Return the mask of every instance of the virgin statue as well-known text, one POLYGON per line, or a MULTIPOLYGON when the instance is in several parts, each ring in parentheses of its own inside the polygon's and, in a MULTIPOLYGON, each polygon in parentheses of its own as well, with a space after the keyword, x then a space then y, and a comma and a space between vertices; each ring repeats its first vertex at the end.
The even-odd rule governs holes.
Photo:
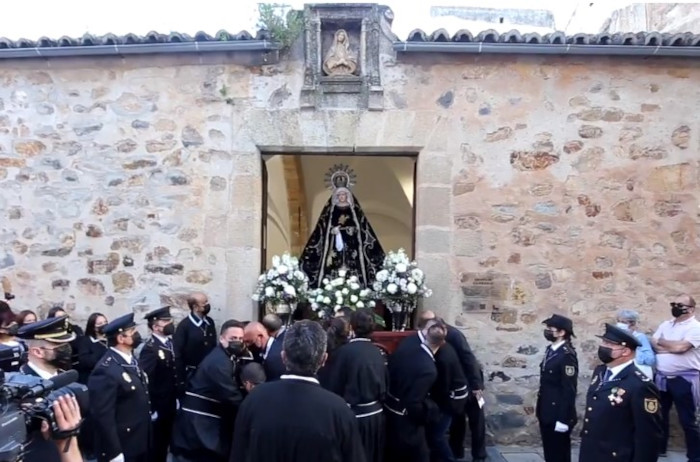
POLYGON ((383 264, 385 253, 359 203, 349 188, 353 185, 354 173, 346 166, 335 166, 326 177, 333 192, 322 210, 316 225, 302 253, 300 260, 301 268, 310 279, 310 287, 317 288, 325 277, 334 278, 341 269, 347 270, 349 274, 358 276, 362 287, 371 286, 377 272, 383 264))
POLYGON ((326 74, 330 76, 341 75, 354 75, 357 69, 357 59, 350 47, 349 38, 345 29, 340 29, 335 32, 333 43, 330 48, 323 63, 323 69, 326 74))

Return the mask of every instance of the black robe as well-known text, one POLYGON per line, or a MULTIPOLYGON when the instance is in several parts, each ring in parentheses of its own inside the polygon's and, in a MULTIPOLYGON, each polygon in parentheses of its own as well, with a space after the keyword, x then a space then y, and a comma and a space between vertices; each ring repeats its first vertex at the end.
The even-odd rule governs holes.
POLYGON ((423 345, 417 335, 402 340, 395 352, 389 357, 388 369, 389 373, 389 387, 385 407, 387 411, 387 448, 392 460, 410 462, 429 462, 430 455, 425 430, 426 426, 434 424, 440 418, 440 410, 429 394, 437 379, 437 370, 433 354, 427 346, 423 345))
POLYGON ((431 396, 442 412, 454 417, 462 415, 464 413, 466 401, 469 393, 468 388, 467 381, 457 354, 450 344, 446 343, 435 353, 435 362, 438 374, 436 381, 431 390, 431 396))
POLYGON ((177 381, 172 343, 168 345, 153 335, 144 345, 139 357, 140 366, 149 378, 149 391, 151 398, 151 410, 154 417, 153 428, 153 449, 151 457, 153 462, 166 462, 176 411, 177 381))
POLYGON ((174 350, 178 383, 178 392, 183 395, 187 386, 187 381, 191 378, 199 365, 202 361, 217 344, 217 337, 215 323, 210 317, 200 320, 195 315, 191 314, 179 323, 173 338, 174 350), (197 326, 197 321, 202 322, 197 326))
POLYGON ((593 378, 588 390, 584 422, 581 434, 581 442, 578 462, 657 462, 663 436, 659 393, 655 384, 632 363, 607 382, 602 382, 607 368, 603 365, 597 367, 593 373, 593 378))
POLYGON ((387 389, 388 379, 388 373, 384 357, 376 346, 372 344, 370 339, 362 338, 356 338, 334 351, 332 363, 328 365, 325 375, 326 379, 324 386, 344 399, 356 416, 367 462, 382 462, 384 458, 385 428, 385 420, 383 412, 383 405, 387 389))
POLYGON ((365 458, 355 417, 342 398, 320 387, 315 379, 288 375, 279 380, 257 386, 243 402, 236 423, 231 454, 228 462, 365 462, 365 458))
POLYGON ((226 461, 230 450, 231 436, 236 415, 243 397, 237 378, 237 364, 229 356, 220 344, 202 361, 194 375, 190 380, 185 396, 181 399, 173 431, 172 452, 186 460, 207 462, 226 461))
POLYGON ((358 201, 353 195, 353 206, 344 208, 335 207, 332 203, 332 198, 328 200, 320 215, 317 223, 300 257, 300 265, 302 270, 309 278, 309 286, 316 289, 325 277, 333 278, 338 270, 344 265, 351 274, 357 275, 363 288, 371 285, 375 279, 376 272, 380 270, 384 260, 385 254, 376 234, 371 226, 358 201), (344 245, 343 251, 338 252, 335 247, 335 236, 331 233, 331 229, 339 225, 344 245))
POLYGON ((79 383, 87 384, 90 375, 99 361, 104 355, 108 349, 106 340, 98 340, 88 336, 82 336, 84 337, 79 337, 81 342, 79 349, 79 355, 77 369, 76 369, 79 373, 79 383))
POLYGON ((94 426, 95 436, 95 450, 98 462, 108 462, 120 454, 124 455, 126 462, 148 461, 152 435, 151 424, 150 403, 148 391, 148 379, 138 366, 131 365, 118 353, 109 348, 92 373, 88 381, 91 411, 91 421, 94 426))

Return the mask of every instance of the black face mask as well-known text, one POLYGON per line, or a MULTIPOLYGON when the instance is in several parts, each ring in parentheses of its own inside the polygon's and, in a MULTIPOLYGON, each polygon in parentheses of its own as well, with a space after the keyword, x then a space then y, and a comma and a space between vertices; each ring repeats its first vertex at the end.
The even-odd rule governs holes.
POLYGON ((204 305, 203 310, 203 315, 206 316, 210 313, 211 309, 211 305, 208 303, 204 305))
POLYGON ((226 349, 225 349, 228 355, 238 357, 242 356, 245 351, 245 346, 243 342, 239 341, 234 341, 229 343, 226 349))
POLYGON ((174 334, 175 332, 175 328, 173 323, 170 323, 163 327, 163 335, 168 336, 170 336, 174 334))
POLYGON ((58 369, 67 370, 71 369, 72 365, 72 349, 70 344, 64 344, 52 350, 54 355, 53 359, 46 361, 50 364, 58 369))
POLYGON ((673 302, 674 303, 670 303, 672 316, 675 318, 679 317, 688 313, 688 307, 682 304, 673 302))
POLYGON ((132 349, 136 349, 142 342, 142 338, 139 332, 136 332, 131 335, 132 343, 131 347, 132 349))
POLYGON ((611 362, 615 359, 617 359, 612 356, 613 352, 613 349, 609 347, 599 346, 598 351, 598 357, 602 363, 607 364, 611 362))
POLYGON ((545 329, 544 332, 544 337, 547 341, 552 342, 556 341, 557 339, 552 331, 545 329))

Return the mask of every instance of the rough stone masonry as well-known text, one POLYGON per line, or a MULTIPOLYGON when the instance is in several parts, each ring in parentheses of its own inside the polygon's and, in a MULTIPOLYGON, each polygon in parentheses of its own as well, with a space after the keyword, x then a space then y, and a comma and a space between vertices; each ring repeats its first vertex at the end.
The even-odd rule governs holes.
POLYGON ((42 316, 50 305, 62 304, 79 323, 95 310, 113 317, 133 309, 139 314, 164 302, 182 307, 181 294, 197 289, 209 293, 217 320, 252 317, 255 309, 249 297, 260 268, 262 193, 260 154, 267 147, 296 150, 418 152, 416 256, 436 294, 425 303, 464 329, 486 369, 489 430, 500 443, 533 442, 538 438, 533 414, 540 361, 545 347, 540 322, 554 311, 574 318, 581 371, 581 400, 595 363, 596 335, 619 307, 635 308, 643 314, 642 326, 650 331, 668 315, 668 299, 681 291, 700 296, 698 209, 700 67, 692 60, 656 59, 431 55, 396 57, 386 39, 381 54, 385 110, 327 109, 300 110, 299 99, 303 78, 300 46, 275 65, 256 67, 233 64, 227 55, 57 59, 5 62, 0 71, 0 271, 12 280, 17 297, 13 307, 37 309, 42 316), (218 91, 225 85, 232 105, 225 103, 218 91))

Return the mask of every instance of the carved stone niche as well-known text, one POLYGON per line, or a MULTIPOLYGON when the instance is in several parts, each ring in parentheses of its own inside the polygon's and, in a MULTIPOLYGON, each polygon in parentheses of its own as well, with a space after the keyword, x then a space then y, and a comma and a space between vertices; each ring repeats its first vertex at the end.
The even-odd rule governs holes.
POLYGON ((383 89, 381 83, 379 57, 382 21, 390 21, 394 14, 386 7, 375 4, 339 4, 307 4, 304 11, 305 23, 305 66, 304 83, 301 94, 301 108, 338 108, 383 110, 383 89))

